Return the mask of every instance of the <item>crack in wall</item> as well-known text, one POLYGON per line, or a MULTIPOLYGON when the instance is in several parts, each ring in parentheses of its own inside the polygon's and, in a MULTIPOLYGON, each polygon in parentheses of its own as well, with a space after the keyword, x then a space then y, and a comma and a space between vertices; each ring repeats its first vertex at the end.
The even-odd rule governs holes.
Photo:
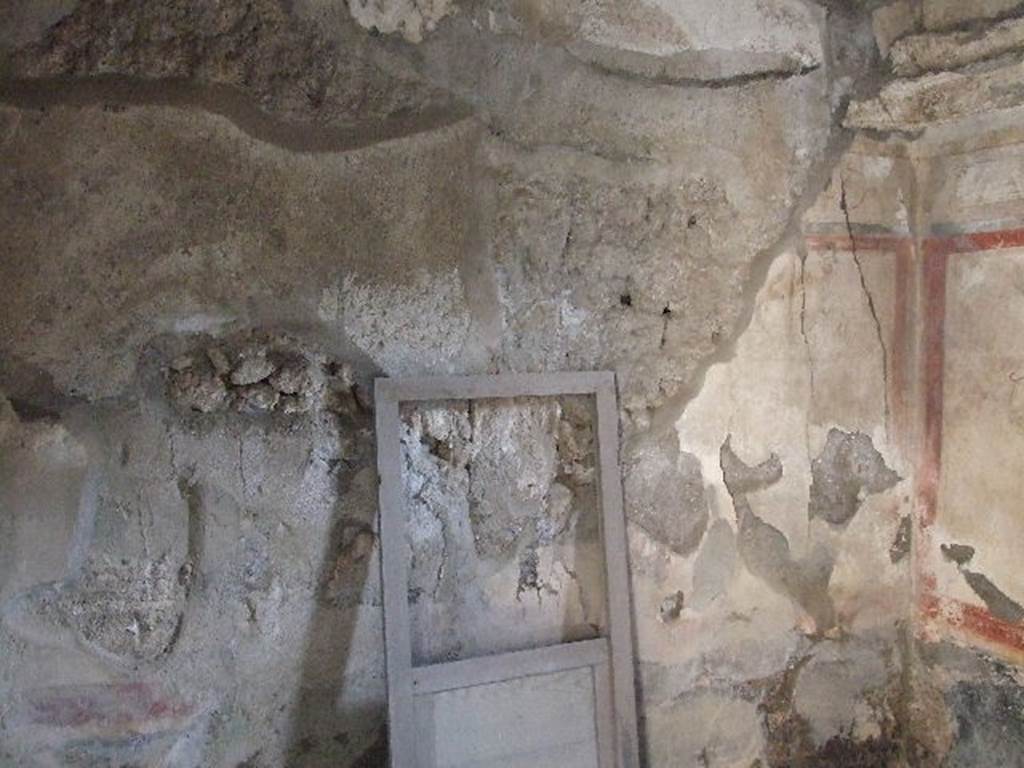
MULTIPOLYGON (((650 410, 649 426, 646 432, 633 435, 626 444, 631 445, 647 439, 656 440, 663 433, 674 429, 676 422, 702 390, 709 371, 718 364, 728 363, 735 358, 740 339, 753 321, 758 295, 766 283, 772 266, 778 256, 790 249, 798 249, 803 239, 802 216, 811 208, 830 182, 834 171, 857 133, 842 126, 849 100, 844 99, 842 104, 833 112, 832 125, 820 159, 809 168, 802 191, 791 209, 785 228, 773 244, 759 251, 753 259, 739 300, 742 310, 731 331, 714 351, 703 358, 688 383, 684 382, 675 393, 658 406, 650 410)), ((834 79, 829 67, 829 85, 834 79)))
POLYGON ((847 202, 845 183, 844 177, 840 173, 840 208, 843 214, 853 260, 857 270, 860 284, 875 328, 876 336, 881 352, 881 358, 883 385, 883 407, 884 423, 888 429, 890 422, 888 351, 881 323, 875 304, 873 296, 868 287, 864 270, 858 252, 847 202))
POLYGON ((666 305, 661 314, 662 316, 662 330, 659 345, 659 349, 664 349, 667 343, 669 323, 671 319, 672 315, 671 309, 666 305))
POLYGON ((238 456, 239 474, 241 485, 242 495, 243 501, 248 501, 249 493, 248 482, 245 470, 244 453, 244 435, 239 432, 238 439, 238 456))
POLYGON ((439 514, 435 513, 435 517, 441 526, 441 547, 440 560, 437 568, 434 588, 432 591, 432 598, 436 600, 442 585, 442 582, 446 568, 449 552, 449 543, 448 539, 449 535, 447 520, 439 514))
POLYGON ((810 430, 811 413, 815 410, 816 398, 815 363, 812 348, 806 327, 807 290, 806 285, 806 267, 808 255, 806 246, 802 241, 798 248, 798 253, 800 265, 799 276, 801 299, 799 315, 799 326, 808 367, 809 405, 804 420, 804 432, 805 444, 808 462, 812 461, 810 430))

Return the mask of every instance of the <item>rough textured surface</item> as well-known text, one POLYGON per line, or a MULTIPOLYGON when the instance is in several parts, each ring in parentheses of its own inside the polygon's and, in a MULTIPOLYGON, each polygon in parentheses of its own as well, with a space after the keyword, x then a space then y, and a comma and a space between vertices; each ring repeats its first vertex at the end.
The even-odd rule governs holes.
POLYGON ((820 455, 813 460, 811 466, 812 479, 808 513, 810 518, 818 517, 836 525, 847 524, 857 512, 861 503, 866 496, 887 490, 897 484, 901 477, 886 465, 884 459, 874 447, 869 436, 861 433, 844 433, 837 429, 831 429, 828 434, 825 445, 820 455))
POLYGON ((421 41, 424 34, 432 31, 440 20, 455 10, 455 4, 449 0, 352 0, 347 4, 352 17, 363 27, 375 33, 386 33, 400 32, 405 39, 415 43, 421 41))
POLYGON ((992 59, 1024 47, 1024 19, 1010 19, 985 29, 980 35, 975 31, 964 31, 941 34, 934 33, 910 36, 898 40, 890 49, 889 58, 894 73, 905 77, 941 69, 958 68, 981 60, 992 59))
POLYGON ((113 3, 85 0, 34 40, 7 53, 3 66, 6 75, 24 78, 127 76, 148 81, 185 79, 198 85, 232 86, 242 91, 264 111, 289 121, 346 126, 371 125, 394 116, 420 112, 451 103, 443 93, 426 85, 414 73, 386 55, 367 50, 369 39, 338 17, 327 30, 289 12, 287 4, 278 0, 210 5, 202 2, 159 4, 122 0, 113 3))
MULTIPOLYGON (((983 654, 1022 661, 1019 477, 1024 403, 1018 318, 1024 197, 1020 187, 1020 7, 1016 2, 735 0, 593 2, 400 0, 49 1, 0 4, 0 286, 0 765, 235 767, 385 765, 386 740, 371 381, 374 376, 613 368, 618 379, 644 760, 647 766, 1012 766, 1021 742, 1019 670, 983 654)), ((427 404, 403 415, 415 647, 420 659, 454 658, 599 633, 604 620, 590 411, 567 398, 529 402, 427 404)))
POLYGON ((403 429, 403 480, 409 519, 410 574, 409 589, 414 660, 421 664, 591 637, 604 625, 604 588, 596 503, 596 460, 591 415, 585 399, 565 398, 561 400, 475 401, 410 408, 403 429))
POLYGON ((886 53, 890 70, 899 77, 886 84, 875 98, 857 100, 851 104, 846 123, 853 127, 916 132, 935 124, 998 110, 1011 109, 1020 104, 1019 73, 1021 56, 1024 51, 1024 24, 1019 3, 1002 3, 924 3, 923 14, 916 14, 907 4, 897 3, 875 13, 875 32, 880 46, 886 53), (987 16, 1010 17, 988 25, 981 25, 974 19, 987 16))

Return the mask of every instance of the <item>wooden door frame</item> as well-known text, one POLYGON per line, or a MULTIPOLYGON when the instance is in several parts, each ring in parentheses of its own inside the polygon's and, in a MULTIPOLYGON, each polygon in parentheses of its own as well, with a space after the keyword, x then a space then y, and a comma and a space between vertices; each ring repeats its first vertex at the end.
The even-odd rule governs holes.
POLYGON ((379 480, 379 518, 387 680, 389 742, 392 768, 418 768, 414 696, 584 667, 593 669, 597 741, 600 768, 639 768, 632 618, 628 566, 628 551, 619 464, 619 427, 615 377, 611 371, 412 378, 378 378, 375 382, 377 461, 379 480), (587 394, 596 398, 596 432, 600 487, 601 535, 604 550, 607 615, 606 637, 439 664, 413 667, 408 597, 408 563, 401 470, 400 404, 406 402, 554 396, 587 394))

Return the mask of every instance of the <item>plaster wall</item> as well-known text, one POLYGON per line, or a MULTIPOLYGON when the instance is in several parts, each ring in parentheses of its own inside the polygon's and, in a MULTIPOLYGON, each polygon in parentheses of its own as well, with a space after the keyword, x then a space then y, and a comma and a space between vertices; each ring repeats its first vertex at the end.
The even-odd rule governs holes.
MULTIPOLYGON (((1019 738, 1020 584, 1013 543, 1020 533, 1014 292, 1024 245, 1011 239, 1020 219, 1019 134, 1004 41, 1017 10, 992 2, 964 16, 963 4, 762 2, 700 3, 395 2, 109 3, 87 1, 0 6, 0 286, 0 765, 37 766, 384 766, 384 679, 371 386, 373 376, 610 368, 618 374, 644 762, 651 766, 1012 765, 1019 738), (901 69, 901 52, 925 50, 949 66, 940 76, 901 69)), ((447 410, 408 419, 404 443, 424 655, 462 653, 600 627, 591 538, 581 518, 588 494, 588 421, 569 403, 447 410)))

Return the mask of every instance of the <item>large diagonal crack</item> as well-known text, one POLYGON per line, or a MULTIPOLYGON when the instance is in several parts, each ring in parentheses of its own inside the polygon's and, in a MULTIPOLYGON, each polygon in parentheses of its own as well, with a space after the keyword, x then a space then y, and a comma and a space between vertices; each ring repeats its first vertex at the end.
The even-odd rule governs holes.
POLYGON ((864 270, 858 252, 849 212, 846 195, 845 180, 840 174, 840 207, 843 213, 853 260, 858 272, 859 280, 875 329, 877 339, 881 352, 881 359, 883 383, 883 403, 884 423, 888 427, 890 419, 888 360, 888 351, 879 317, 876 308, 873 296, 868 287, 864 270))

